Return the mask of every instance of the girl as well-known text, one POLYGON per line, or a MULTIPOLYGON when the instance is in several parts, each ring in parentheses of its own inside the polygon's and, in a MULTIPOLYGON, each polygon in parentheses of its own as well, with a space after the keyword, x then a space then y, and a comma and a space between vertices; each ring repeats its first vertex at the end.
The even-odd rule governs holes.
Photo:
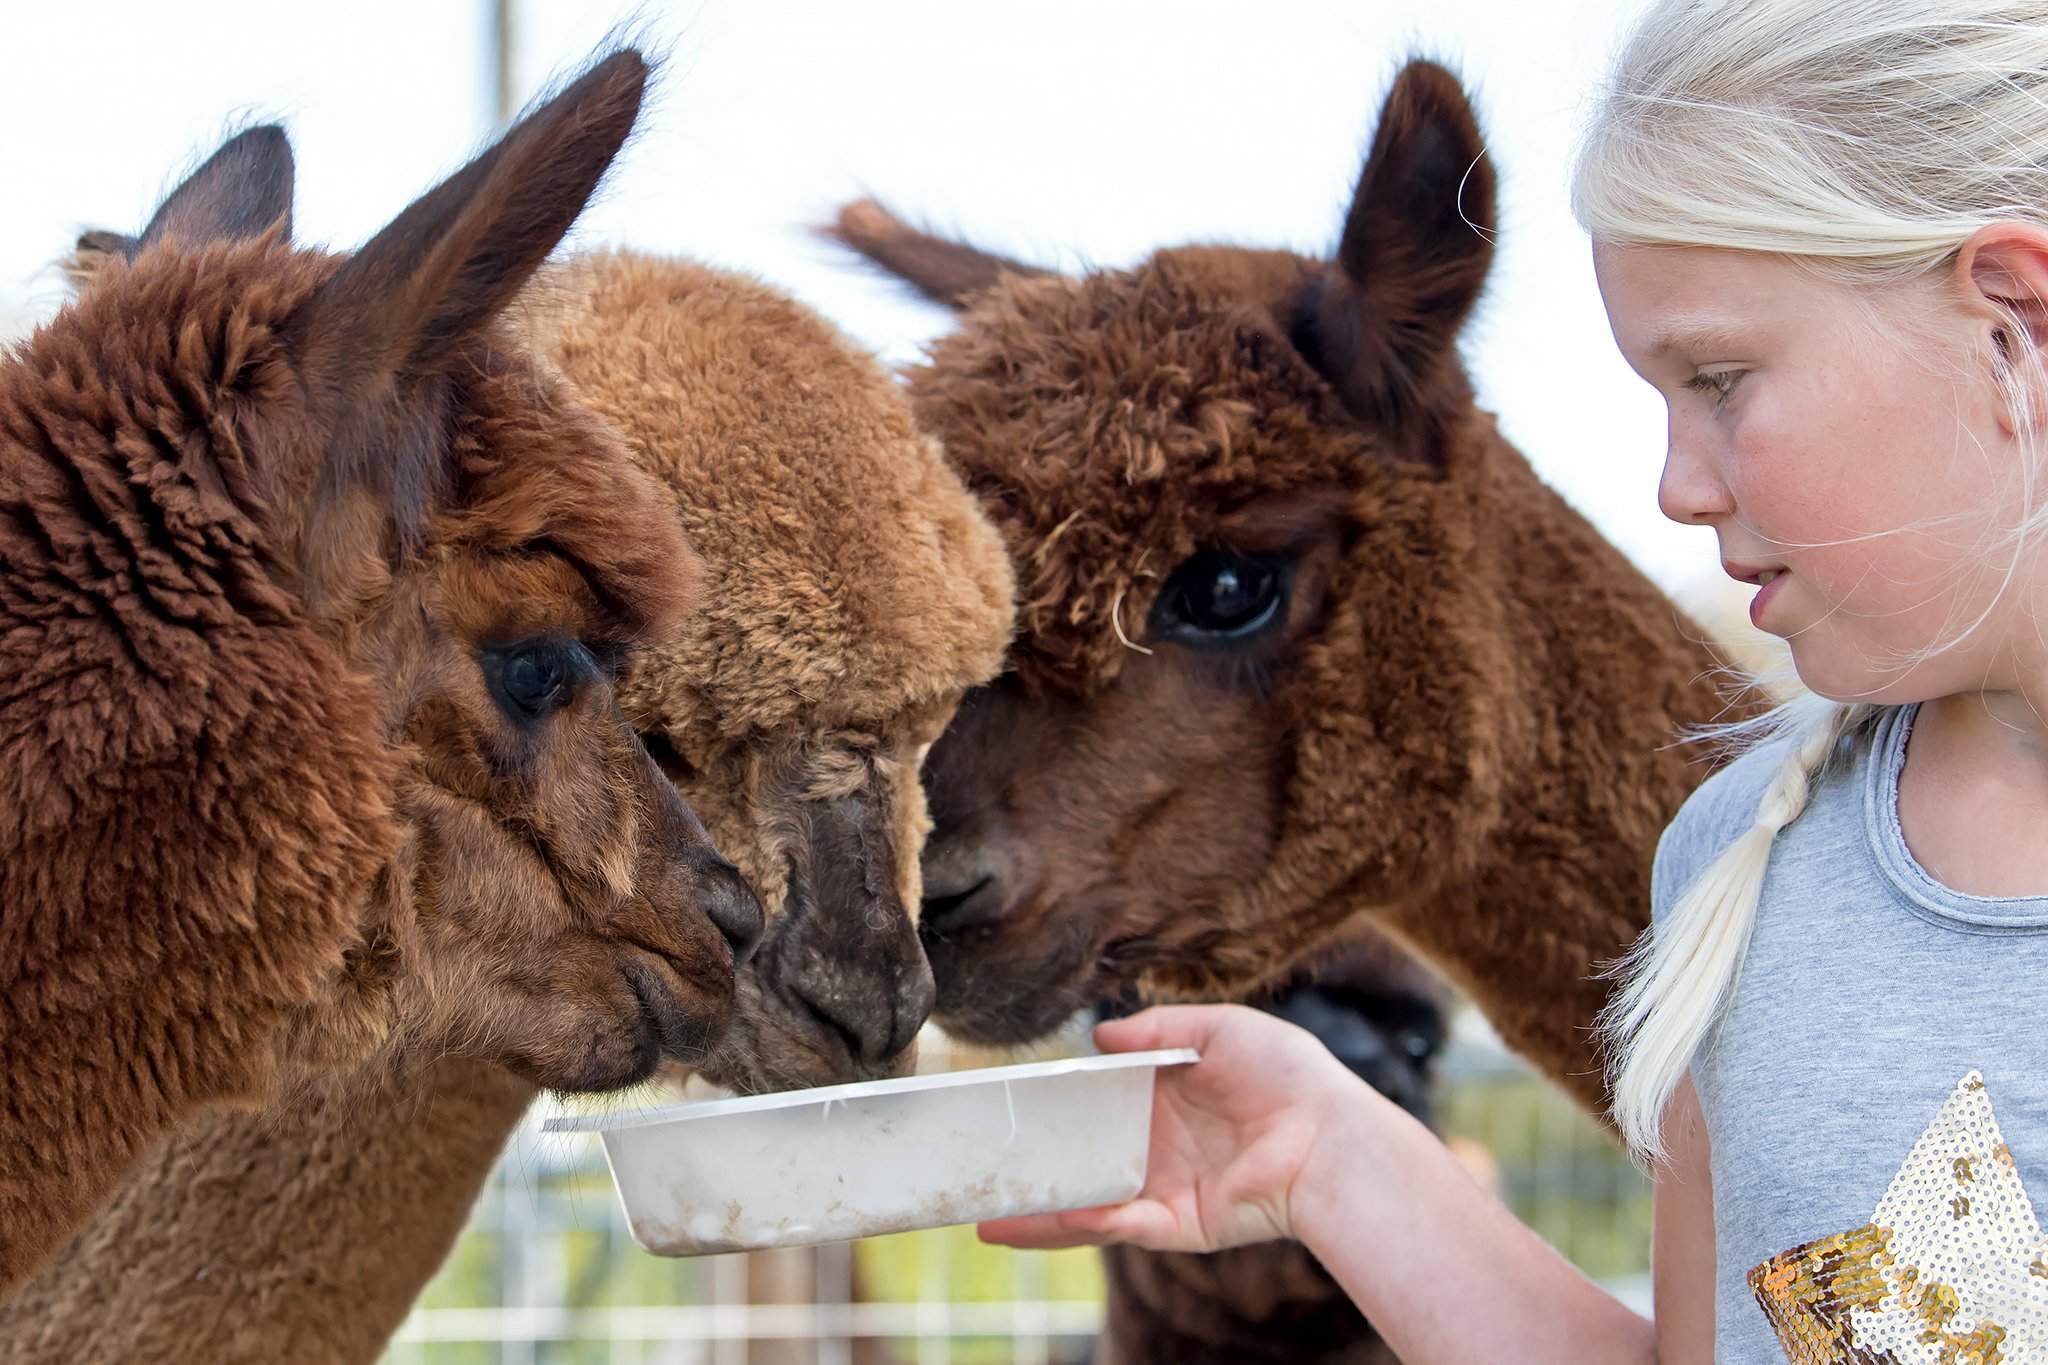
POLYGON ((1250 1010, 1160 1009, 1101 1029, 1105 1049, 1197 1046, 1202 1063, 1162 1077, 1147 1190, 1126 1206, 988 1225, 990 1238, 1035 1247, 1114 1239, 1192 1251, 1294 1236, 1318 1254, 1409 1365, 1437 1361, 2048 1362, 2048 1250, 2028 1197, 2048 1184, 2048 711, 2048 496, 2038 487, 2048 435, 2048 6, 1981 0, 1660 0, 1629 39, 1584 144, 1573 189, 1618 347, 1670 408, 1660 506, 1673 520, 1715 528, 1726 572, 1757 587, 1752 620, 1787 641, 1806 695, 1759 727, 1748 750, 1696 793, 1663 839, 1654 876, 1654 926, 1627 960, 1608 1016, 1616 1126, 1657 1178, 1654 1326, 1590 1284, 1479 1189, 1424 1129, 1347 1074, 1308 1037, 1250 1010))

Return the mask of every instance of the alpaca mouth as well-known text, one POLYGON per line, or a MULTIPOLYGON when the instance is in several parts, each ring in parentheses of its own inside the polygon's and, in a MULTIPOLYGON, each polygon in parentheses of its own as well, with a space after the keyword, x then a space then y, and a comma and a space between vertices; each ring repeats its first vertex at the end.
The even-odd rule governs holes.
POLYGON ((643 961, 646 951, 639 950, 639 955, 629 957, 620 964, 620 974, 637 1004, 642 1051, 648 1058, 649 1071, 664 1057, 688 1063, 700 1061, 709 1054, 722 1031, 723 1020, 690 1009, 664 977, 673 969, 643 961))
POLYGON ((1077 1012, 1105 991, 1088 923, 1082 917, 1043 927, 1024 959, 1014 944, 1005 946, 993 926, 963 935, 962 942, 927 936, 925 942, 936 980, 935 1020, 950 1034, 968 1042, 998 1046, 1026 1045, 1055 1033, 1077 1012))

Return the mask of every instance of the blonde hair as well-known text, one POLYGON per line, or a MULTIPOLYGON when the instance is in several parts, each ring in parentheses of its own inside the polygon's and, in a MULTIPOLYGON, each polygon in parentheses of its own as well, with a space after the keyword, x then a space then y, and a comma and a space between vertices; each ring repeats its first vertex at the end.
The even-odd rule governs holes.
MULTIPOLYGON (((2048 229, 2048 6, 1976 0, 1660 0, 1639 22, 1625 43, 1582 142, 1573 180, 1574 212, 1595 240, 1608 244, 1707 247, 1775 254, 1847 286, 1872 287, 1937 278, 1980 227, 2010 220, 2048 229)), ((1745 739, 1782 738, 1787 756, 1763 794, 1753 824, 1703 872, 1617 967, 1622 982, 1600 1022, 1612 1060, 1613 1120, 1639 1158, 1662 1159, 1661 1115, 1729 998, 1747 947, 1774 838, 1801 814, 1816 773, 1873 708, 1807 696, 1744 728, 1745 739)), ((2015 553, 2048 519, 2033 491, 2038 452, 2030 393, 2042 392, 2042 355, 2018 317, 2011 318, 1998 377, 2026 458, 2015 472, 2029 516, 2010 530, 2015 553)))

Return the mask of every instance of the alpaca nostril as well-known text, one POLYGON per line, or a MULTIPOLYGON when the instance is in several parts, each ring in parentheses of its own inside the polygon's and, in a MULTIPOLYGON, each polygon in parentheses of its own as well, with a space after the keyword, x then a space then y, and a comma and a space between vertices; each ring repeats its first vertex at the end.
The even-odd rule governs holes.
POLYGON ((703 899, 705 912, 732 947, 736 966, 742 966, 751 958, 764 936, 765 918, 760 902, 738 871, 729 864, 724 864, 707 875, 703 899))
POLYGON ((957 930, 994 917, 1002 908, 1003 892, 999 878, 991 872, 957 889, 928 886, 921 903, 921 926, 933 930, 957 930))
POLYGON ((929 1014, 935 995, 931 972, 920 953, 917 965, 922 978, 916 982, 874 983, 883 988, 872 994, 843 994, 828 990, 807 990, 801 981, 789 989, 796 1002, 815 1019, 822 1032, 840 1039, 852 1061, 858 1066, 871 1071, 900 1057, 911 1046, 929 1014))
POLYGON ((857 1064, 870 1064, 890 1054, 876 1043, 877 1029, 873 1028, 869 1011, 848 1000, 837 998, 827 993, 807 993, 799 985, 792 992, 798 1002, 817 1022, 823 1032, 837 1037, 846 1048, 849 1058, 857 1064))

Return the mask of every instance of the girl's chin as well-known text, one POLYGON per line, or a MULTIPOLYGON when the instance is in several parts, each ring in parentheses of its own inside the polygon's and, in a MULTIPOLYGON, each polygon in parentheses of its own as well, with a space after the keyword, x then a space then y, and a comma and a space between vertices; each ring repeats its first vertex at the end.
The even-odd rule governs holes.
POLYGON ((1846 704, 1899 705, 1927 700, 1955 689, 1941 687, 1933 671, 1923 666, 1880 669, 1872 667, 1866 655, 1839 649, 1840 642, 1817 641, 1810 632, 1788 642, 1799 687, 1824 699, 1846 704))

